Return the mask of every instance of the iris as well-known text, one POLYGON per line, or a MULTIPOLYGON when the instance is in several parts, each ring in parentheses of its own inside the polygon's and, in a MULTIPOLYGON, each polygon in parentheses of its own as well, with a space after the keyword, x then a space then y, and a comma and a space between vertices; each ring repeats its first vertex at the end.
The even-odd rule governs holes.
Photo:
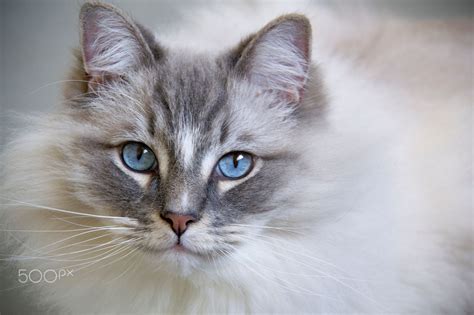
POLYGON ((142 143, 134 142, 129 142, 124 145, 122 151, 122 159, 124 164, 129 168, 134 171, 139 172, 145 172, 150 170, 154 167, 156 162, 156 158, 153 152, 149 147, 142 143))
POLYGON ((235 151, 237 152, 231 152, 225 155, 220 159, 218 163, 218 167, 223 176, 229 179, 239 179, 244 177, 249 174, 253 167, 253 158, 249 153, 241 152, 235 151))

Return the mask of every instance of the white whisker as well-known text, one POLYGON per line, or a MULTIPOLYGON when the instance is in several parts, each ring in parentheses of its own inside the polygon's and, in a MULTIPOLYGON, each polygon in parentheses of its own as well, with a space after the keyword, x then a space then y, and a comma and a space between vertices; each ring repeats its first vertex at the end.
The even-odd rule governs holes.
POLYGON ((45 206, 34 204, 27 202, 12 199, 1 197, 0 198, 1 199, 2 199, 17 203, 17 204, 26 205, 35 208, 58 212, 83 216, 98 218, 107 219, 112 219, 120 221, 127 221, 123 219, 125 218, 124 217, 114 216, 100 215, 83 213, 79 212, 61 209, 45 206))
MULTIPOLYGON (((64 233, 73 232, 84 231, 102 229, 106 230, 113 229, 115 228, 111 226, 112 227, 100 227, 102 228, 95 227, 91 227, 80 229, 71 229, 51 230, 38 230, 18 229, 0 229, 0 232, 12 232, 33 233, 64 233)), ((132 229, 130 228, 123 228, 126 229, 132 229)), ((122 226, 118 228, 122 229, 122 226)))
POLYGON ((302 228, 286 227, 279 227, 260 225, 240 224, 228 224, 228 226, 247 227, 252 227, 262 229, 264 229, 279 230, 294 233, 303 235, 305 234, 300 231, 301 229, 302 228))
POLYGON ((117 244, 116 242, 120 240, 126 238, 124 237, 120 237, 122 238, 114 239, 113 240, 97 245, 96 245, 91 248, 84 249, 66 253, 62 253, 54 255, 54 257, 69 255, 73 255, 73 254, 86 252, 87 254, 92 252, 96 251, 97 248, 101 249, 102 248, 108 248, 117 244), (106 246, 110 244, 114 244, 110 246, 106 246))
MULTIPOLYGON (((125 246, 123 245, 134 241, 134 239, 130 239, 114 245, 110 247, 111 249, 105 251, 100 254, 93 257, 88 258, 79 260, 77 261, 82 261, 87 260, 84 262, 80 263, 63 267, 65 269, 70 269, 74 267, 79 266, 88 265, 98 261, 100 261, 109 257, 114 256, 117 252, 121 252, 124 248, 127 248, 131 246, 125 246)), ((74 270, 77 271, 84 268, 81 268, 74 270)))
MULTIPOLYGON (((98 239, 106 237, 110 237, 113 235, 110 233, 106 233, 108 234, 103 234, 96 237, 86 239, 72 244, 68 244, 64 246, 58 248, 54 248, 48 252, 53 252, 61 249, 71 247, 76 245, 77 244, 81 244, 89 242, 98 239)), ((87 234, 88 233, 83 232, 67 238, 65 239, 60 240, 50 244, 42 247, 37 250, 41 250, 49 247, 53 245, 61 243, 68 240, 82 235, 87 234)), ((93 230, 88 232, 96 232, 99 230, 93 230)))
MULTIPOLYGON (((86 264, 86 266, 73 270, 76 272, 82 270, 91 266, 98 263, 98 262, 102 261, 107 258, 115 256, 131 247, 131 245, 127 246, 122 247, 124 248, 120 248, 108 255, 92 262, 86 264)), ((139 238, 135 239, 128 240, 128 242, 136 241, 139 238)), ((70 266, 66 268, 69 268, 73 266, 70 266)), ((121 246, 123 244, 122 242, 121 246)), ((107 266, 105 265, 104 265, 102 266, 107 266)), ((127 242, 126 240, 125 242, 127 242)), ((138 249, 137 247, 136 249, 138 249)))
MULTIPOLYGON (((117 262, 122 260, 139 250, 139 248, 134 248, 132 249, 124 255, 106 264, 102 265, 95 269, 91 270, 86 273, 83 274, 85 275, 94 272, 112 264, 117 263, 117 262)), ((126 248, 132 248, 132 245, 131 245, 126 248)), ((89 266, 81 268, 81 269, 88 268, 89 266)), ((116 256, 115 254, 114 256, 116 256)))
MULTIPOLYGON (((313 266, 295 259, 290 255, 285 255, 280 253, 274 250, 273 253, 283 258, 284 259, 288 260, 288 259, 300 264, 324 275, 328 278, 338 283, 356 293, 370 301, 382 309, 386 309, 372 298, 367 295, 361 291, 346 283, 340 279, 330 274, 319 269, 317 269, 313 266)), ((296 255, 301 254, 297 252, 289 250, 288 247, 284 249, 296 255)), ((275 245, 273 243, 259 239, 259 240, 269 244, 275 245)), ((257 239, 247 238, 249 239, 254 241, 257 239)), ((246 236, 240 235, 245 238, 246 236)), ((280 248, 282 247, 277 247, 280 248)), ((320 261, 323 262, 325 261, 320 261)))
POLYGON ((130 270, 134 267, 135 267, 139 266, 142 261, 144 256, 142 254, 140 261, 137 263, 133 263, 136 256, 141 252, 137 251, 136 251, 134 255, 132 255, 129 259, 130 263, 128 267, 121 273, 116 277, 115 277, 105 283, 109 283, 117 280, 123 276, 130 270))
MULTIPOLYGON (((52 243, 44 246, 38 249, 39 250, 45 249, 57 244, 62 243, 69 240, 73 238, 79 237, 79 236, 100 231, 107 231, 111 229, 107 228, 105 229, 99 228, 79 233, 65 238, 52 243)), ((109 234, 104 234, 106 235, 102 235, 102 237, 103 237, 109 234)), ((86 241, 81 241, 84 242, 86 241)), ((68 244, 67 246, 69 246, 68 244)))
MULTIPOLYGON (((82 259, 56 259, 57 255, 49 256, 34 256, 20 255, 14 256, 4 259, 0 259, 1 262, 1 260, 5 261, 12 260, 45 260, 49 261, 66 262, 87 261, 91 261, 89 260, 94 259, 104 255, 112 251, 121 244, 114 244, 113 246, 107 247, 109 248, 113 248, 110 250, 95 256, 82 259)), ((105 251, 105 248, 101 249, 105 251)))
MULTIPOLYGON (((62 83, 75 82, 79 82, 88 83, 88 81, 84 80, 73 80, 69 79, 71 80, 62 80, 51 82, 39 87, 29 93, 29 95, 30 95, 34 94, 43 89, 47 87, 62 83)), ((86 93, 85 93, 83 94, 88 94, 86 93)))

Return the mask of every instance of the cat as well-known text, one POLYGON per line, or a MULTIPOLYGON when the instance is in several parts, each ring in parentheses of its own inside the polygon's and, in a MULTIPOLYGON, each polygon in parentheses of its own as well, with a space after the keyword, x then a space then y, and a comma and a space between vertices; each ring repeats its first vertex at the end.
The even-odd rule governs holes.
POLYGON ((154 34, 108 3, 86 2, 80 10, 81 47, 64 94, 63 107, 41 118, 4 149, 2 160, 2 226, 7 228, 4 239, 17 249, 10 255, 23 278, 21 289, 51 311, 62 313, 293 313, 471 313, 473 309, 471 138, 472 84, 472 41, 469 21, 413 21, 328 12, 306 4, 300 13, 277 15, 279 8, 250 9, 225 7, 217 16, 210 10, 192 13, 196 24, 182 26, 189 33, 154 34), (198 41, 199 33, 208 40, 198 41))

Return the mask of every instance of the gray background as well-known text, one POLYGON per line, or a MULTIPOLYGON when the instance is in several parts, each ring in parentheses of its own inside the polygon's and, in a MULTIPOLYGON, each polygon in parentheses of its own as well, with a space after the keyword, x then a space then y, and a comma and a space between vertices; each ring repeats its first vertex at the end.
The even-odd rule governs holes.
MULTIPOLYGON (((53 83, 64 79, 72 58, 71 51, 78 43, 78 12, 83 1, 35 0, 0 0, 0 151, 3 143, 11 139, 14 130, 22 127, 19 118, 24 113, 45 112, 53 109, 57 104, 60 94, 61 84, 53 83)), ((366 0, 369 6, 376 10, 417 19, 471 16, 473 11, 472 1, 466 0, 438 1, 418 0, 386 1, 366 0)), ((204 6, 210 2, 188 1, 154 1, 141 0, 137 1, 111 1, 131 13, 134 18, 150 28, 162 32, 179 25, 181 11, 192 10, 197 6, 204 6)), ((0 314, 19 313, 28 313, 41 310, 22 289, 11 289, 19 283, 16 281, 17 271, 0 264, 0 314)), ((339 1, 338 5, 353 5, 353 0, 339 1)), ((0 254, 5 254, 9 252, 7 248, 1 246, 2 240, 0 238, 0 254)), ((332 1, 321 1, 326 6, 335 5, 332 1)))

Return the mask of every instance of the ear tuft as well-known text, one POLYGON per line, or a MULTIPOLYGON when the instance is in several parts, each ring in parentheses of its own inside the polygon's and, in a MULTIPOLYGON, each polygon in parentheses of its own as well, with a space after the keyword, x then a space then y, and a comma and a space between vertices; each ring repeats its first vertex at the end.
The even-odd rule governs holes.
POLYGON ((99 3, 87 3, 82 6, 80 14, 81 28, 82 52, 85 70, 92 79, 98 79, 110 76, 118 76, 122 75, 144 63, 149 62, 152 55, 150 50, 138 27, 127 17, 116 8, 110 5, 99 3))
POLYGON ((237 71, 245 76, 254 84, 259 86, 265 90, 279 93, 291 103, 299 103, 302 98, 307 79, 311 56, 311 25, 307 18, 302 15, 292 14, 279 17, 268 24, 260 31, 246 44, 236 65, 237 71))

